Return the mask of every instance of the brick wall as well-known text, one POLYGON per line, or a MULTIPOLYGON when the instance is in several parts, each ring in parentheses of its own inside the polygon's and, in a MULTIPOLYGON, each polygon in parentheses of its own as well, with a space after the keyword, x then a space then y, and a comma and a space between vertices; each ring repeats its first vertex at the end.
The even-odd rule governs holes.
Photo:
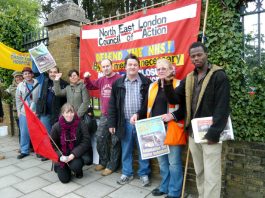
POLYGON ((68 78, 67 74, 70 69, 75 69, 79 70, 79 52, 77 36, 78 38, 80 29, 79 25, 77 26, 71 26, 75 24, 70 23, 58 24, 53 26, 49 28, 49 43, 48 48, 55 60, 57 65, 62 73, 63 73, 63 79, 68 80, 68 78), (68 30, 66 29, 69 28, 68 30))
MULTIPOLYGON (((229 198, 264 198, 265 196, 265 143, 245 142, 232 141, 223 143, 222 162, 222 197, 229 198)), ((186 192, 193 194, 197 194, 194 167, 193 169, 192 159, 190 159, 189 164, 186 185, 186 192)), ((183 161, 185 161, 184 157, 183 155, 183 161)))

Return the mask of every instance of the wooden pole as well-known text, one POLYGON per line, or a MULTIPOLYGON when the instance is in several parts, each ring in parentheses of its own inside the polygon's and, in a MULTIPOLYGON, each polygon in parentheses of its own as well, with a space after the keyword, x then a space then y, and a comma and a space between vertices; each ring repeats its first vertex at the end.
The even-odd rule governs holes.
POLYGON ((206 25, 208 14, 208 10, 209 0, 206 0, 205 14, 204 17, 203 32, 202 39, 202 43, 204 43, 205 34, 206 30, 206 25))
MULTIPOLYGON (((50 133, 46 133, 48 134, 48 136, 55 146, 60 153, 62 156, 63 154, 57 145, 49 134, 50 133)), ((69 168, 69 166, 68 161, 66 164, 68 165, 69 168)))
MULTIPOLYGON (((187 173, 189 158, 189 156, 190 150, 188 146, 187 153, 185 167, 184 175, 183 179, 183 183, 182 190, 181 198, 184 198, 185 190, 186 181, 187 173)), ((204 18, 203 31, 202 38, 201 42, 204 43, 205 41, 204 37, 205 38, 206 25, 208 14, 208 10, 209 0, 206 0, 205 13, 204 18)))
POLYGON ((185 192, 186 179, 188 167, 189 157, 190 149, 189 151, 189 147, 188 145, 186 159, 185 168, 183 180, 182 191, 181 198, 184 198, 185 192))

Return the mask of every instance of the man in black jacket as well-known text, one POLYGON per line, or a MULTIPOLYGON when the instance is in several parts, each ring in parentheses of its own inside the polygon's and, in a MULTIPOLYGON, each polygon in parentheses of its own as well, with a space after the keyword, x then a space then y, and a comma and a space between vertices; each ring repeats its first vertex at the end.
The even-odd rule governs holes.
MULTIPOLYGON (((121 139, 122 153, 122 174, 121 178, 116 182, 122 185, 130 182, 133 178, 133 153, 134 141, 136 141, 139 149, 136 133, 135 126, 130 123, 130 119, 132 115, 138 112, 143 104, 144 98, 148 90, 149 85, 151 81, 138 72, 140 67, 140 63, 138 58, 134 54, 129 54, 125 59, 125 65, 126 75, 120 78, 113 83, 110 101, 109 103, 108 120, 109 129, 110 133, 115 134, 121 139)), ((150 184, 149 179, 150 169, 149 160, 142 160, 139 153, 139 167, 138 174, 143 186, 147 186, 150 184)))
MULTIPOLYGON (((55 67, 52 67, 48 72, 48 78, 45 79, 43 84, 42 87, 40 97, 38 100, 37 105, 37 112, 36 112, 39 117, 41 121, 45 126, 48 132, 50 133, 53 124, 57 122, 59 117, 60 111, 61 108, 64 103, 66 103, 66 99, 65 97, 55 96, 53 88, 53 81, 55 77, 56 74, 59 73, 59 68, 55 67)), ((60 80, 60 85, 61 89, 65 88, 68 84, 67 82, 61 79, 60 80)), ((48 160, 46 158, 42 158, 42 161, 48 160)))
POLYGON ((219 198, 221 189, 221 160, 222 144, 218 143, 219 141, 220 135, 226 125, 230 110, 229 104, 230 90, 229 82, 224 70, 216 65, 212 65, 208 62, 207 51, 206 47, 201 42, 194 42, 189 49, 189 54, 192 62, 195 66, 195 70, 190 73, 186 77, 174 91, 171 80, 169 76, 165 82, 165 93, 168 99, 169 103, 185 104, 186 110, 185 123, 185 127, 189 134, 189 146, 193 159, 196 175, 197 188, 200 198, 219 198), (191 122, 192 118, 209 117, 213 117, 213 124, 211 125, 204 138, 208 143, 194 143, 193 132, 191 122))

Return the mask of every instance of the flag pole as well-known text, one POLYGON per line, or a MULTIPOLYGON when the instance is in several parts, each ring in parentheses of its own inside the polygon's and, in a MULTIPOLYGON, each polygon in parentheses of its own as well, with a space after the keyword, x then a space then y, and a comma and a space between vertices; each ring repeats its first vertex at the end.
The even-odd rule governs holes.
MULTIPOLYGON (((48 136, 58 151, 59 151, 62 156, 63 154, 62 152, 57 145, 48 132, 47 131, 48 136)), ((69 168, 69 165, 67 161, 66 163, 68 166, 69 168)))
MULTIPOLYGON (((189 155, 190 151, 189 146, 188 146, 186 159, 185 168, 183 181, 182 190, 181 198, 184 198, 185 190, 186 181, 187 173, 189 159, 189 155)), ((206 25, 208 14, 208 10, 209 0, 206 0, 205 12, 204 17, 203 29, 202 38, 201 42, 204 43, 205 41, 205 39, 206 25)))

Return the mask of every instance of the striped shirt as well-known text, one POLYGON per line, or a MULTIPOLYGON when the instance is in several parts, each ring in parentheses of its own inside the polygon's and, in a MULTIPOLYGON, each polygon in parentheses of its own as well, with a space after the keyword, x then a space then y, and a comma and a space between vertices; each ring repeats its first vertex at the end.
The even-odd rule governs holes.
POLYGON ((141 89, 142 82, 139 75, 138 75, 136 79, 132 81, 130 81, 126 76, 124 83, 126 91, 125 98, 125 102, 124 109, 125 119, 130 119, 132 115, 136 113, 141 107, 141 101, 142 97, 140 91, 140 87, 141 89))

